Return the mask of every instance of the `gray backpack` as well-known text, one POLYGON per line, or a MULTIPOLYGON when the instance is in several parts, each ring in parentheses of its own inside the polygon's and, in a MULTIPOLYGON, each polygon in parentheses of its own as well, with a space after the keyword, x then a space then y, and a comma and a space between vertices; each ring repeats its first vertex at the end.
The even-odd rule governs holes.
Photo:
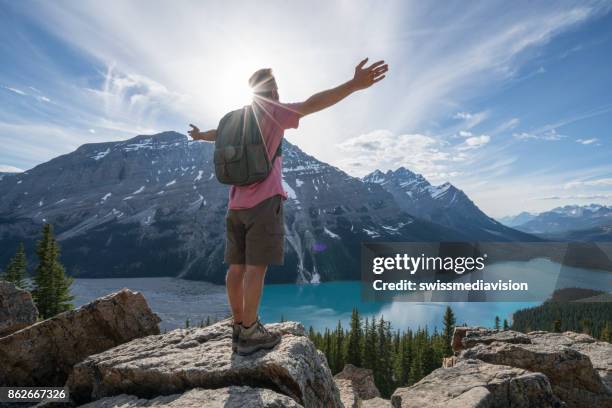
POLYGON ((241 186, 252 184, 266 178, 272 169, 273 160, 281 154, 282 142, 271 160, 268 156, 265 141, 261 133, 253 107, 249 105, 241 109, 230 112, 221 119, 217 129, 216 135, 214 157, 215 174, 219 182, 230 185, 241 186))

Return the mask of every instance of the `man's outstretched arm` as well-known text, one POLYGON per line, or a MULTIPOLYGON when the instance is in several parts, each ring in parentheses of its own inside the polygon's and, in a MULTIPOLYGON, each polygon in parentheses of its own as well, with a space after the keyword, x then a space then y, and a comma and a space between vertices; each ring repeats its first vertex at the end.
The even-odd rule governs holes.
POLYGON ((193 129, 189 131, 188 132, 189 136, 194 140, 201 140, 205 141, 214 142, 216 139, 216 129, 209 130, 205 132, 201 132, 198 127, 190 123, 190 127, 193 129))
POLYGON ((303 116, 320 111, 337 103, 351 94, 359 90, 367 88, 385 78, 385 74, 388 70, 388 65, 382 60, 374 63, 368 67, 364 68, 369 58, 366 58, 357 65, 355 69, 354 77, 350 80, 334 88, 313 95, 301 104, 299 110, 300 115, 303 116))

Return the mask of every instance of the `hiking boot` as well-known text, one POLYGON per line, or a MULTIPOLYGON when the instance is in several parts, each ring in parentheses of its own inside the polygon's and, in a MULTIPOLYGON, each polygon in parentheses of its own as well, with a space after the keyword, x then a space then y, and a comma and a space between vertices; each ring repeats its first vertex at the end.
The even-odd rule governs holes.
POLYGON ((269 332, 261 323, 258 318, 253 325, 247 328, 242 325, 239 335, 237 350, 238 354, 244 356, 249 355, 263 349, 270 349, 277 345, 281 340, 281 335, 279 334, 269 332))
POLYGON ((232 332, 232 351, 235 352, 237 351, 237 347, 239 338, 239 336, 241 329, 241 324, 237 323, 233 323, 232 332))

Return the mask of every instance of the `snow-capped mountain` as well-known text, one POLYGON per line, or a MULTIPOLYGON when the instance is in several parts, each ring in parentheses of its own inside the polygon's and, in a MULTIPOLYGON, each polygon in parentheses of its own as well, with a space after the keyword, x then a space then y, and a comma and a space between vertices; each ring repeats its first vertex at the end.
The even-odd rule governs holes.
POLYGON ((612 226, 612 207, 598 204, 592 204, 583 206, 573 205, 569 205, 555 208, 551 210, 539 214, 532 219, 515 227, 520 230, 530 233, 539 234, 556 234, 579 230, 586 230, 606 226, 612 226))
POLYGON ((399 206, 411 215, 464 232, 474 240, 521 241, 532 241, 534 237, 512 229, 489 217, 476 206, 465 193, 448 182, 438 186, 432 185, 421 175, 402 167, 394 171, 389 170, 385 173, 379 170, 374 171, 362 179, 370 185, 379 185, 392 194, 399 206))
POLYGON ((513 228, 517 226, 525 223, 535 218, 538 215, 527 212, 522 212, 513 216, 509 216, 498 218, 498 221, 505 225, 513 228))
MULTIPOLYGON (((228 189, 215 180, 212 162, 213 144, 191 141, 177 132, 166 132, 151 136, 138 136, 127 141, 87 144, 68 154, 60 156, 25 172, 0 180, 0 266, 14 254, 18 241, 24 241, 31 256, 43 222, 52 223, 62 248, 62 259, 70 275, 84 277, 173 276, 223 283, 226 267, 223 263, 224 227, 228 189)), ((399 207, 391 194, 378 184, 366 183, 308 155, 286 141, 283 150, 284 184, 289 196, 286 206, 286 261, 284 266, 271 268, 268 276, 271 282, 316 282, 320 280, 359 279, 359 252, 361 242, 370 240, 395 241, 470 240, 468 234, 409 215, 399 207)))

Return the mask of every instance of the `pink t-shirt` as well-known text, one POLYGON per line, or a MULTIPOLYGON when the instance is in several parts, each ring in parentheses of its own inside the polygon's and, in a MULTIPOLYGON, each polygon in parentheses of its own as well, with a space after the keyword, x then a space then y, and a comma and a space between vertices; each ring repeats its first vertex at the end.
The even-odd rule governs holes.
MULTIPOLYGON (((286 104, 278 102, 259 100, 257 102, 260 108, 255 111, 260 112, 257 117, 270 159, 273 158, 284 135, 285 129, 298 127, 300 115, 298 109, 300 104, 286 104)), ((233 210, 247 209, 255 206, 266 199, 276 195, 281 195, 283 199, 287 199, 287 193, 283 190, 282 181, 282 155, 274 159, 273 167, 270 173, 264 180, 245 186, 232 186, 229 193, 229 208, 233 210)))

